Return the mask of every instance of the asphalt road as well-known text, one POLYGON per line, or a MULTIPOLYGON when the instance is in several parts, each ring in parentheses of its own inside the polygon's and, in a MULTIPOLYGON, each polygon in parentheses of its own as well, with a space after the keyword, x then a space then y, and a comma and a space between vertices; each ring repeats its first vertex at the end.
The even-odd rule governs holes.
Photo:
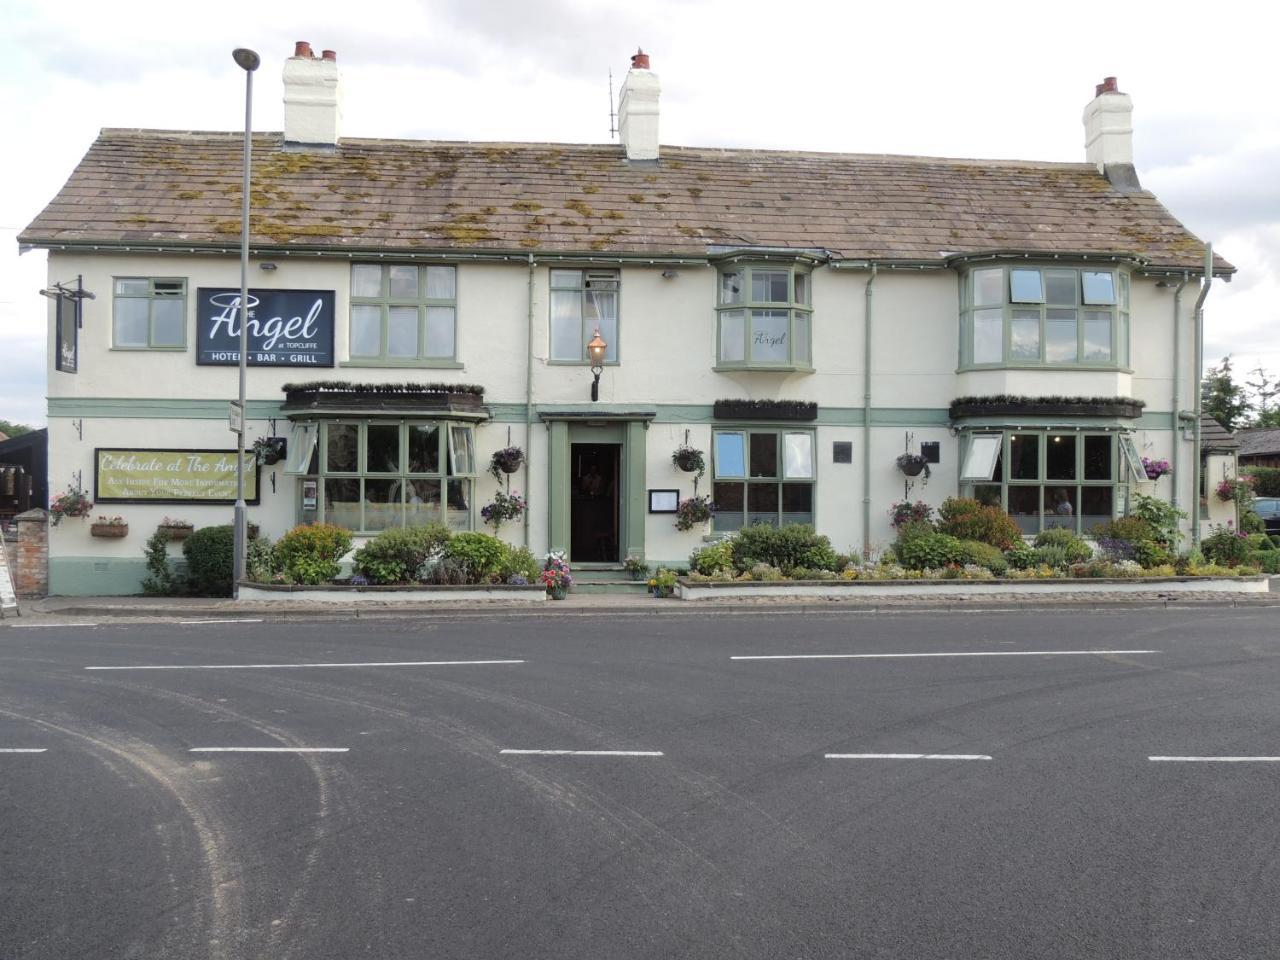
POLYGON ((1253 758, 1280 756, 1280 632, 1268 611, 1028 612, 1022 614, 632 617, 0 627, 0 752, 0 768, 0 958, 558 958, 1249 958, 1280 957, 1280 763, 1253 758), (740 656, 984 653, 970 656, 731 659, 740 656), (609 755, 512 753, 503 751, 618 751, 609 755), (1154 757, 1248 758, 1244 760, 1150 760, 1154 757), (268 747, 276 752, 190 752, 268 747))

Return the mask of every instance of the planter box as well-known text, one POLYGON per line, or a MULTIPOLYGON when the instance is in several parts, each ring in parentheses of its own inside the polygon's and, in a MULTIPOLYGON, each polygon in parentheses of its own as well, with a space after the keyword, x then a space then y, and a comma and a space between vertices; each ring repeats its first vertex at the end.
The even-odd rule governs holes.
POLYGON ((184 540, 193 533, 194 529, 193 525, 165 525, 161 524, 157 529, 166 533, 171 541, 179 541, 184 540))
POLYGON ((547 589, 541 584, 519 585, 498 584, 486 585, 461 585, 351 586, 339 584, 309 585, 287 585, 240 582, 239 600, 294 602, 301 601, 340 604, 416 604, 438 602, 461 603, 483 601, 499 601, 529 603, 541 603, 547 600, 547 589))
POLYGON ((713 407, 714 419, 782 421, 813 421, 817 419, 818 407, 816 402, 809 401, 721 399, 714 402, 713 407))
POLYGON ((128 524, 108 524, 92 523, 90 529, 91 536, 99 538, 122 538, 128 535, 128 524))
POLYGON ((1269 576, 1251 577, 1194 577, 1111 579, 991 580, 987 581, 941 580, 717 582, 693 582, 681 577, 677 582, 676 596, 682 600, 705 601, 768 597, 806 597, 828 599, 852 599, 889 597, 927 599, 948 596, 962 596, 972 599, 995 595, 1026 594, 1067 596, 1082 593, 1169 593, 1210 592, 1226 594, 1268 593, 1269 576))
POLYGON ((1005 416, 1050 416, 1115 418, 1136 419, 1142 415, 1143 404, 1136 402, 1131 403, 1109 402, 1090 403, 1056 402, 1034 402, 1021 403, 1005 402, 957 401, 950 404, 949 413, 952 420, 970 417, 1005 416))
POLYGON ((420 412, 469 414, 473 417, 485 414, 482 395, 466 392, 384 390, 296 389, 287 391, 283 412, 294 413, 310 411, 347 412, 420 412))

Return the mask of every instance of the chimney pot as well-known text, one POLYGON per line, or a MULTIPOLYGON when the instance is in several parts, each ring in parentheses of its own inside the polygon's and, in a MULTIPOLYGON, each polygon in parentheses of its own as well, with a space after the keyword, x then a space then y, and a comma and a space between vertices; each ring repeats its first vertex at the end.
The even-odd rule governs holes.
POLYGON ((336 51, 332 50, 322 50, 322 59, 330 61, 336 61, 336 51))
POLYGON ((311 58, 314 56, 309 41, 295 41, 295 48, 294 57, 300 57, 311 58))
POLYGON ((650 59, 648 55, 644 53, 642 49, 638 48, 636 54, 631 57, 631 64, 633 69, 650 69, 650 59))
POLYGON ((1101 95, 1104 93, 1118 93, 1118 85, 1117 78, 1113 76, 1104 78, 1104 81, 1096 86, 1095 95, 1101 95))

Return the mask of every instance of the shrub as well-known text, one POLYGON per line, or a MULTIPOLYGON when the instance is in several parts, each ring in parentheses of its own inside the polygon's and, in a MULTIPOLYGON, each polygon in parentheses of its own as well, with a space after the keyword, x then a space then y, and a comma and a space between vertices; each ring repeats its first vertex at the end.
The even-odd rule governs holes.
POLYGON ((1253 550, 1246 553, 1245 562, 1248 566, 1254 567, 1263 573, 1270 575, 1280 575, 1280 551, 1272 550, 1253 550))
POLYGON ((931 533, 913 537, 899 544, 897 550, 899 560, 906 568, 918 570, 937 568, 965 562, 966 554, 958 538, 943 533, 931 533))
POLYGON ((1217 527, 1212 534, 1202 540, 1201 547, 1203 553, 1210 563, 1228 567, 1235 567, 1243 563, 1248 552, 1247 536, 1229 527, 1217 527))
POLYGON ((1097 540, 1112 539, 1134 543, 1146 540, 1157 540, 1157 532, 1151 523, 1142 517, 1134 516, 1129 516, 1097 524, 1090 532, 1097 540))
POLYGON ((1152 568, 1166 565, 1172 563, 1175 555, 1165 546, 1152 540, 1143 540, 1132 544, 1133 550, 1133 559, 1144 568, 1152 568))
POLYGON ((1017 570, 1026 570, 1035 566, 1036 562, 1035 550, 1021 540, 1005 552, 1004 556, 1010 568, 1017 570))
POLYGON ((314 523, 297 526, 283 535, 276 545, 275 552, 280 571, 295 582, 302 584, 319 584, 334 579, 340 571, 339 560, 351 549, 352 539, 350 531, 332 524, 314 523))
POLYGON ((195 531, 183 541, 183 552, 188 564, 188 578, 191 591, 197 595, 210 596, 230 596, 232 591, 234 543, 234 531, 231 524, 201 528, 195 531))
POLYGON ((1240 529, 1247 534, 1265 534, 1265 522, 1257 512, 1252 509, 1240 509, 1240 529))
POLYGON ((989 571, 996 576, 1002 576, 1007 572, 1009 564, 1000 550, 996 547, 980 541, 968 540, 959 542, 965 564, 981 567, 989 571))
POLYGON ((812 525, 792 524, 776 527, 765 524, 757 524, 743 528, 731 542, 734 569, 742 573, 760 562, 787 571, 797 567, 833 570, 838 569, 839 559, 828 537, 816 534, 812 525))
POLYGON ((527 547, 509 548, 501 573, 507 583, 517 583, 522 579, 524 583, 533 583, 539 578, 542 568, 539 562, 527 547))
POLYGON ((279 572, 278 562, 275 550, 269 539, 264 537, 256 537, 248 540, 246 547, 246 575, 247 579, 258 582, 271 582, 279 572))
POLYGON ((1067 546, 1055 544, 1035 547, 1033 551, 1033 566, 1043 566, 1055 570, 1062 570, 1082 561, 1077 553, 1067 546))
POLYGON ((1251 533, 1247 536, 1246 541, 1250 550, 1255 550, 1272 551, 1276 549, 1270 538, 1264 533, 1251 533))
POLYGON ((353 558, 353 571, 375 584, 388 584, 409 582, 415 579, 418 572, 428 560, 438 556, 451 536, 449 529, 441 523, 433 523, 423 526, 386 529, 358 549, 353 558))
POLYGON ((167 545, 171 538, 168 531, 158 528, 147 540, 144 554, 147 574, 142 583, 144 593, 151 595, 178 595, 184 592, 185 585, 179 576, 175 575, 169 563, 167 545))
POLYGON ((1036 537, 1033 544, 1037 548, 1045 548, 1050 547, 1062 549, 1068 560, 1068 564, 1085 562, 1092 557, 1093 552, 1088 543, 1071 531, 1064 528, 1052 528, 1041 532, 1036 537))
POLYGON ((460 566, 465 571, 467 583, 482 583, 501 578, 508 559, 509 549, 505 543, 495 537, 480 533, 460 533, 450 539, 444 547, 444 559, 460 566))
POLYGON ((1263 497, 1280 497, 1280 468, 1269 467, 1249 467, 1241 472, 1254 479, 1254 494, 1263 497))
POLYGON ((700 574, 709 576, 721 571, 734 569, 733 554, 733 539, 726 539, 695 550, 690 556, 690 568, 700 574))
POLYGON ((1020 540, 1020 531, 1015 521, 999 507, 983 504, 974 499, 953 497, 945 500, 939 510, 938 531, 963 540, 974 540, 1006 550, 1020 540))
POLYGON ((778 567, 763 562, 760 562, 753 565, 749 571, 752 580, 759 581, 778 581, 786 579, 783 573, 778 567))
POLYGON ((426 562, 417 573, 416 578, 419 582, 428 585, 463 585, 469 582, 467 569, 461 562, 448 558, 440 558, 426 562))
POLYGON ((1176 549, 1181 539, 1179 522, 1187 519, 1188 515, 1168 502, 1159 498, 1142 494, 1134 494, 1130 505, 1131 515, 1147 522, 1153 531, 1152 539, 1167 546, 1171 549, 1176 549))
POLYGON ((930 505, 922 501, 903 501, 892 503, 890 510, 891 525, 896 529, 913 522, 932 523, 933 509, 930 505))

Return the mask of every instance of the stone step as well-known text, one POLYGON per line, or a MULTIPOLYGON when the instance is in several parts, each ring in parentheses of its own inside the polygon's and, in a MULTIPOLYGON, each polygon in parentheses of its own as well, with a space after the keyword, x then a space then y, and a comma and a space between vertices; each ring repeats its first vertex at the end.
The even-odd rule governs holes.
POLYGON ((615 580, 607 580, 595 578, 587 578, 575 576, 572 592, 583 594, 621 594, 643 596, 648 590, 647 581, 615 580))

